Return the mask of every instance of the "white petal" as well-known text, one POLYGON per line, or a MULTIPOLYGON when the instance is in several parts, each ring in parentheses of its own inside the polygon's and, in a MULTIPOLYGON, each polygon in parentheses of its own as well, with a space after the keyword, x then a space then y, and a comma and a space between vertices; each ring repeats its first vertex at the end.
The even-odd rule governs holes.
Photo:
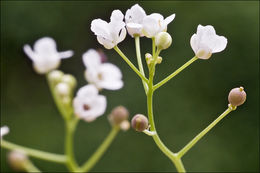
POLYGON ((155 37, 155 35, 160 31, 160 27, 159 23, 160 24, 159 20, 156 20, 160 17, 156 14, 152 15, 154 16, 150 15, 145 17, 143 21, 143 31, 142 31, 145 36, 149 38, 154 37, 155 37))
POLYGON ((34 45, 34 49, 35 53, 42 54, 48 54, 46 55, 50 54, 58 52, 57 51, 56 47, 56 43, 55 40, 49 37, 44 37, 36 41, 34 45))
POLYGON ((214 43, 214 47, 212 47, 212 53, 215 53, 223 51, 226 47, 227 43, 227 39, 223 36, 217 36, 217 38, 216 38, 214 43))
POLYGON ((30 46, 26 44, 23 48, 23 49, 25 53, 25 55, 26 53, 28 57, 32 60, 34 60, 37 55, 35 53, 30 46))
POLYGON ((33 61, 33 66, 36 71, 37 72, 41 74, 44 74, 48 72, 57 68, 60 64, 60 59, 58 54, 53 54, 51 55, 47 55, 49 56, 43 55, 37 55, 37 56, 33 61))
POLYGON ((91 31, 95 33, 95 35, 104 37, 104 38, 112 40, 111 39, 110 32, 108 23, 105 21, 100 19, 96 19, 92 21, 91 24, 91 31))
POLYGON ((100 67, 101 63, 101 57, 97 51, 93 49, 90 49, 84 53, 83 56, 83 61, 84 65, 88 68, 98 68, 99 65, 100 67))
POLYGON ((197 51, 199 47, 197 38, 197 34, 193 34, 190 40, 190 44, 195 54, 196 54, 197 51))
POLYGON ((175 16, 175 14, 171 14, 173 15, 168 16, 164 21, 166 25, 167 25, 174 20, 175 16))
POLYGON ((141 7, 137 4, 135 4, 135 5, 130 8, 132 9, 128 9, 126 13, 125 18, 126 23, 134 23, 141 24, 143 20, 143 19, 146 15, 146 14, 143 8, 141 7))
POLYGON ((119 10, 114 10, 112 13, 110 18, 111 22, 123 21, 124 17, 123 13, 119 10))
POLYGON ((117 90, 123 87, 122 76, 122 74, 119 68, 113 64, 109 63, 105 63, 100 67, 99 72, 101 74, 102 78, 98 83, 98 86, 101 88, 112 90, 117 90))
POLYGON ((65 59, 70 57, 73 56, 74 52, 73 54, 73 51, 69 50, 67 51, 59 52, 59 55, 61 59, 65 59))
POLYGON ((162 26, 161 31, 167 31, 167 25, 173 21, 175 17, 175 14, 171 14, 173 15, 168 16, 163 22, 162 26))
POLYGON ((9 133, 9 129, 8 126, 4 126, 0 128, 0 136, 1 138, 5 135, 9 133))
POLYGON ((117 44, 121 42, 125 39, 126 35, 126 30, 127 29, 123 28, 120 33, 118 38, 117 39, 116 44, 117 44))
POLYGON ((96 97, 94 96, 98 95, 98 91, 96 87, 94 85, 88 84, 90 85, 86 85, 80 88, 77 93, 77 97, 83 97, 81 98, 88 97, 96 97))
POLYGON ((99 43, 103 45, 106 49, 113 49, 111 48, 115 47, 115 45, 117 44, 113 43, 113 41, 107 39, 101 36, 97 36, 97 39, 99 43))
POLYGON ((127 23, 127 30, 130 36, 131 35, 133 38, 135 34, 136 35, 142 36, 143 35, 142 32, 142 25, 141 24, 133 23, 127 23))

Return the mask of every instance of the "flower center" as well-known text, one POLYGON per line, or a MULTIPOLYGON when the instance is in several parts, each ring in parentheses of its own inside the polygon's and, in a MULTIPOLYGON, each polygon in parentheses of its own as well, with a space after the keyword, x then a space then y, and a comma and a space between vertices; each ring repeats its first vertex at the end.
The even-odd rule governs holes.
POLYGON ((98 77, 99 80, 102 80, 103 78, 103 76, 100 72, 97 77, 98 77))
POLYGON ((83 107, 84 110, 86 111, 90 109, 90 106, 86 104, 84 104, 83 107))

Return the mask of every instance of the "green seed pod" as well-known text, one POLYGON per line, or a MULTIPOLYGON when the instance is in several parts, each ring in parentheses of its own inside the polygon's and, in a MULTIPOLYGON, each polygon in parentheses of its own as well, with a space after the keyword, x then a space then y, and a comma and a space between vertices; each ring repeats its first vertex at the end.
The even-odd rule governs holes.
POLYGON ((129 115, 129 113, 127 109, 123 106, 118 106, 114 108, 110 114, 108 118, 112 125, 119 125, 124 121, 128 119, 129 115))
POLYGON ((166 49, 170 46, 172 42, 172 38, 170 34, 166 32, 162 32, 158 33, 155 37, 155 43, 158 48, 162 50, 162 49, 166 49))
POLYGON ((132 127, 133 128, 137 131, 141 132, 148 128, 148 121, 147 117, 141 114, 136 114, 138 115, 135 115, 132 119, 131 123, 132 127))
POLYGON ((235 88, 230 91, 228 98, 229 103, 233 106, 239 106, 243 104, 246 100, 246 92, 245 92, 243 87, 238 87, 240 88, 235 88))

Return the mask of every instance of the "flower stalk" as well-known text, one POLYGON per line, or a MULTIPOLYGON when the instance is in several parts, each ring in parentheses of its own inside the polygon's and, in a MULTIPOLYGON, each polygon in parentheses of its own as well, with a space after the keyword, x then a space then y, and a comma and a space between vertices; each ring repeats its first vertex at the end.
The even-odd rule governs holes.
POLYGON ((182 158, 196 143, 212 129, 213 127, 227 115, 232 111, 233 111, 233 109, 229 107, 230 108, 228 108, 215 120, 202 131, 196 136, 184 147, 177 153, 177 157, 180 158, 182 158))
POLYGON ((94 167, 94 166, 99 160, 111 144, 114 139, 120 130, 120 127, 118 126, 113 126, 110 132, 103 142, 95 152, 89 159, 90 160, 86 161, 80 169, 83 172, 87 172, 94 167))
POLYGON ((20 150, 27 154, 28 156, 35 157, 35 158, 44 160, 57 163, 63 164, 67 162, 67 157, 64 155, 59 154, 55 154, 38 150, 25 147, 9 142, 3 139, 1 139, 1 147, 11 150, 20 150))

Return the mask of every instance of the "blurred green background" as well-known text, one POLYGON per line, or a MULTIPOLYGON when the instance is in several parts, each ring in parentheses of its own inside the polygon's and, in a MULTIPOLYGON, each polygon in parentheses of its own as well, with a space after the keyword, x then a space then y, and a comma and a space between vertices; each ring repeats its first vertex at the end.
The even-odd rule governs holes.
MULTIPOLYGON (((227 96, 231 88, 244 86, 248 96, 246 103, 230 114, 222 121, 184 156, 183 161, 188 172, 222 172, 259 172, 259 6, 259 2, 236 1, 224 2, 208 1, 196 2, 182 1, 142 1, 138 3, 145 9, 147 14, 158 12, 165 16, 176 13, 176 18, 168 27, 168 32, 173 36, 173 45, 167 50, 162 52, 163 62, 157 68, 155 81, 158 82, 190 59, 194 54, 189 43, 191 35, 196 32, 197 24, 213 25, 219 35, 225 35, 228 39, 228 46, 223 52, 215 54, 208 61, 202 60, 197 61, 155 93, 154 100, 154 112, 158 132, 165 144, 175 152, 179 150, 227 108, 227 96)), ((44 76, 37 75, 32 68, 31 62, 22 51, 22 46, 28 42, 31 46, 39 38, 46 36, 52 37, 56 40, 59 51, 71 49, 75 51, 75 55, 71 58, 63 61, 60 69, 67 73, 75 75, 78 81, 78 88, 86 84, 83 74, 85 68, 82 62, 82 54, 90 48, 103 48, 97 41, 95 36, 90 30, 90 24, 93 19, 98 18, 109 20, 112 10, 119 9, 124 13, 136 2, 130 1, 74 1, 50 1, 6 2, 1 1, 1 125, 8 125, 11 131, 4 139, 29 147, 57 153, 63 153, 64 127, 62 119, 55 107, 44 76)), ((77 159, 81 164, 92 154, 111 129, 106 116, 116 105, 123 105, 128 108, 132 116, 137 113, 146 114, 146 101, 141 82, 114 50, 104 50, 108 57, 109 61, 119 66, 123 73, 125 85, 123 89, 116 91, 103 90, 101 94, 107 96, 108 104, 106 114, 92 123, 80 122, 76 132, 75 141, 75 150, 77 159)), ((107 171, 160 171, 166 172, 176 171, 171 163, 160 151, 150 137, 132 130, 121 132, 108 150, 92 171, 98 172, 107 171)), ((136 65, 134 41, 129 35, 119 46, 123 51, 136 65)), ((65 166, 33 159, 34 163, 41 169, 47 171, 66 171, 65 166)), ((11 171, 6 160, 6 150, 1 148, 1 172, 11 171)), ((151 51, 151 40, 142 37, 141 42, 142 55, 151 51)))

